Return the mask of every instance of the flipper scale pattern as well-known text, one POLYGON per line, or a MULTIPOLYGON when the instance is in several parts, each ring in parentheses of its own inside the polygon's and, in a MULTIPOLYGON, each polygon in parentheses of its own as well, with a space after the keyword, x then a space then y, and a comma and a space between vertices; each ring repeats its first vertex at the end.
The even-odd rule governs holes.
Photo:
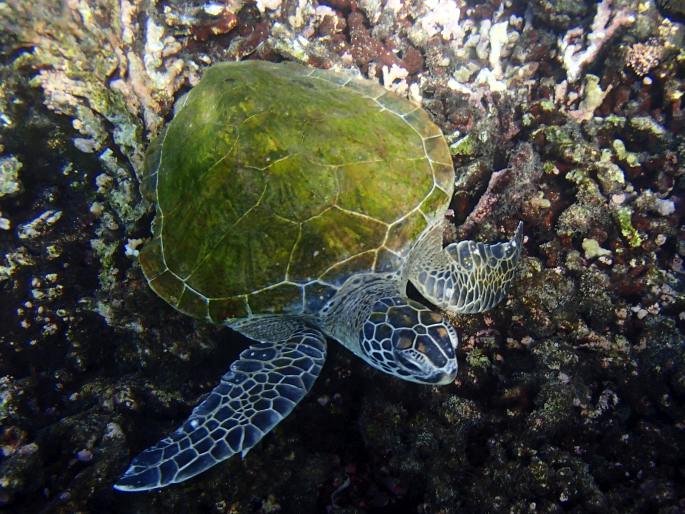
POLYGON ((318 376, 325 360, 326 350, 325 337, 317 330, 304 327, 294 332, 287 340, 273 343, 258 342, 242 352, 219 383, 193 411, 189 418, 174 432, 137 456, 115 487, 123 491, 149 490, 180 482, 194 476, 237 453, 243 456, 285 417, 307 393, 318 376))

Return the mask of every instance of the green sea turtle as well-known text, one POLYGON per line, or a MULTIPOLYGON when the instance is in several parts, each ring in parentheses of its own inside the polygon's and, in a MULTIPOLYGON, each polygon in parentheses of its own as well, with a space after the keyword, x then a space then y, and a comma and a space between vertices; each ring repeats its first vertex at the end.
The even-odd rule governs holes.
POLYGON ((489 245, 466 240, 442 248, 443 218, 453 193, 454 175, 449 149, 441 132, 422 109, 370 81, 290 63, 247 61, 214 65, 182 101, 173 120, 148 153, 143 191, 158 202, 152 238, 141 251, 140 263, 152 290, 181 312, 230 327, 255 341, 230 367, 217 386, 177 430, 137 456, 114 487, 122 491, 149 490, 186 480, 239 452, 243 456, 295 407, 311 388, 325 361, 327 338, 334 339, 375 368, 405 380, 433 385, 453 382, 457 372, 455 328, 428 307, 407 297, 406 290, 409 280, 424 298, 439 308, 456 314, 487 311, 502 299, 520 258, 522 242, 521 224, 510 242, 489 245))

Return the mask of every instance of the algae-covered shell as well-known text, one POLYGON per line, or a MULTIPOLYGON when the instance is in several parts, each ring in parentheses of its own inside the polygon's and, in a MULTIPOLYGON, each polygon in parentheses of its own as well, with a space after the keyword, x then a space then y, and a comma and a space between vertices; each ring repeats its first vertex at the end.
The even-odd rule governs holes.
POLYGON ((413 240, 445 210, 451 198, 454 176, 448 147, 440 131, 422 109, 373 82, 338 73, 293 64, 249 61, 218 64, 208 69, 149 152, 142 186, 158 201, 152 238, 140 253, 141 266, 153 290, 180 311, 218 323, 252 314, 316 312, 344 280, 354 273, 397 270, 413 240))

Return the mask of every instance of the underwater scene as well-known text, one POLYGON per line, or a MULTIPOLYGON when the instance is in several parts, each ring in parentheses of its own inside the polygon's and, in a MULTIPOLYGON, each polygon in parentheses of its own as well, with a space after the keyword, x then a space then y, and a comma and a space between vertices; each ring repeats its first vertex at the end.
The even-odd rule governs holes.
POLYGON ((685 513, 685 8, 683 0, 256 0, 0 0, 0 513, 323 513, 328 514, 685 513))

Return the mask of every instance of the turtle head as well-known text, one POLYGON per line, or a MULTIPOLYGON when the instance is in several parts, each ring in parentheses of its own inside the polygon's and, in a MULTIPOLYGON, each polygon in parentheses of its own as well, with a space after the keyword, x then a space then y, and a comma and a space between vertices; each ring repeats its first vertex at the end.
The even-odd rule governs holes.
POLYGON ((374 304, 360 331, 360 345, 363 357, 371 365, 385 372, 413 382, 432 384, 447 384, 453 381, 457 373, 457 362, 455 352, 458 342, 458 338, 455 329, 438 314, 425 307, 417 302, 400 297, 381 299, 374 304))

